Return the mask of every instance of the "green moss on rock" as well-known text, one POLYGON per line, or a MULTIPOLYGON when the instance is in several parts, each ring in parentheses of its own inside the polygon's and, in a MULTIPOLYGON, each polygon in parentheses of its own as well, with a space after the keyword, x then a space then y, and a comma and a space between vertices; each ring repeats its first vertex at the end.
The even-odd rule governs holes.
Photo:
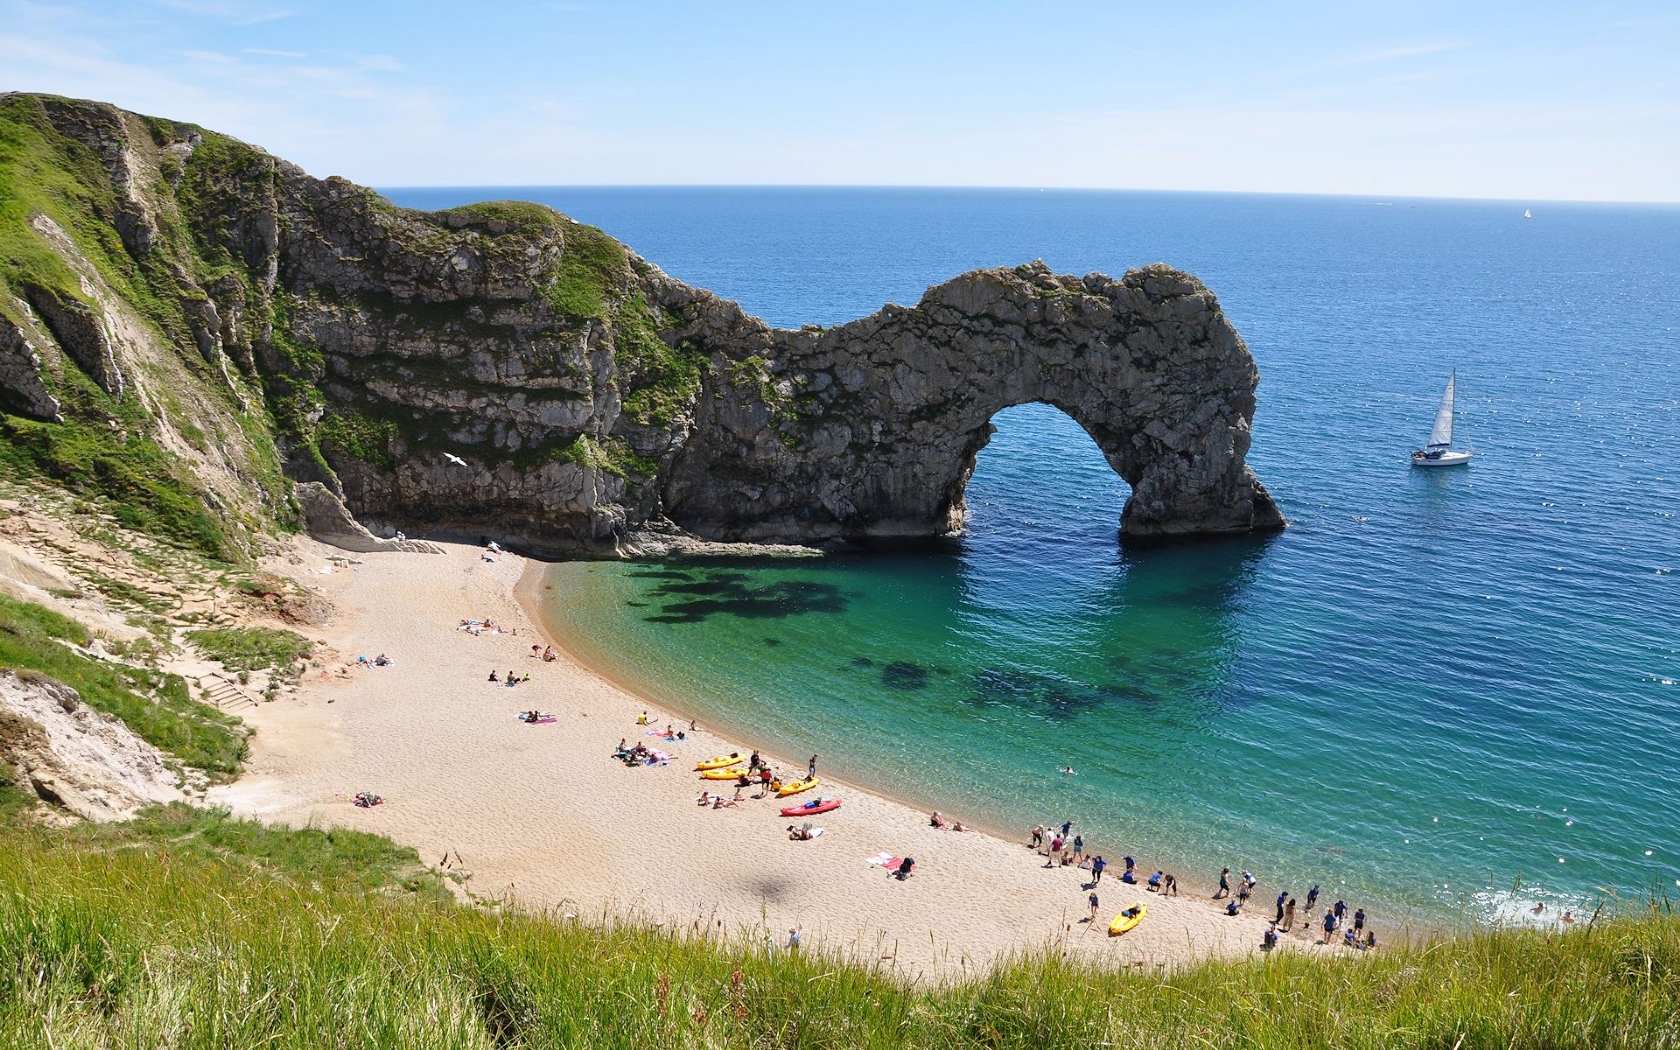
POLYGON ((658 327, 643 296, 637 294, 630 297, 614 314, 614 331, 616 359, 620 369, 623 411, 639 424, 667 427, 692 404, 698 392, 705 363, 705 357, 688 345, 673 347, 660 336, 658 327))
POLYGON ((562 219, 563 250, 549 276, 546 297, 552 308, 569 317, 607 320, 610 303, 629 280, 628 257, 622 245, 598 228, 562 219))
POLYGON ((322 451, 338 453, 388 469, 393 465, 391 454, 391 442, 400 432, 394 420, 379 418, 352 411, 340 411, 324 416, 316 426, 316 439, 322 451))

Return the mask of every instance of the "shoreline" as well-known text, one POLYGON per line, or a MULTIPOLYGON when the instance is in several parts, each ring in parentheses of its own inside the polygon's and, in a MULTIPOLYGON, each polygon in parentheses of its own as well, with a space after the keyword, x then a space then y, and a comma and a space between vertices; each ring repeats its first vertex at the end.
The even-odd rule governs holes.
MULTIPOLYGON (((656 720, 678 724, 684 721, 698 722, 700 714, 653 696, 600 666, 599 662, 583 655, 552 627, 540 612, 540 581, 554 563, 531 558, 513 592, 534 630, 566 660, 627 696, 636 700, 651 712, 662 711, 668 716, 656 720)), ((905 797, 878 787, 867 787, 823 772, 817 794, 826 794, 825 788, 840 788, 865 794, 905 809, 924 813, 924 819, 939 807, 933 803, 905 797)), ((754 750, 773 761, 774 765, 795 769, 801 764, 760 747, 739 742, 749 734, 729 723, 701 727, 700 731, 718 740, 720 744, 749 754, 754 750)), ((986 836, 1002 844, 1028 849, 1027 844, 987 823, 963 820, 965 831, 986 836)), ((1211 894, 1208 889, 1193 881, 1180 880, 1180 885, 1191 891, 1183 896, 1193 896, 1197 893, 1211 894)))
MULTIPOLYGON (((251 772, 211 796, 237 813, 295 825, 346 826, 389 835, 481 897, 503 897, 524 910, 656 928, 725 931, 779 942, 796 927, 808 946, 834 950, 910 979, 961 979, 1019 952, 1048 949, 1101 965, 1166 967, 1209 957, 1256 957, 1272 912, 1264 892, 1234 919, 1189 881, 1171 898, 1118 882, 1119 864, 1097 889, 1103 904, 1096 923, 1087 922, 1085 869, 1050 867, 1023 842, 978 828, 960 833, 930 828, 927 812, 853 782, 825 777, 817 793, 843 795, 844 806, 816 820, 828 833, 814 841, 790 841, 777 809, 812 798, 754 799, 720 811, 695 806, 697 792, 724 785, 694 777, 692 762, 741 745, 742 734, 703 729, 685 742, 660 745, 674 753, 670 766, 628 768, 611 760, 613 742, 646 729, 633 724, 640 710, 676 713, 598 672, 565 648, 534 607, 547 564, 508 554, 488 563, 481 548, 442 542, 440 554, 376 554, 330 575, 308 566, 332 551, 300 537, 282 571, 332 598, 338 617, 320 639, 340 652, 341 662, 311 671, 296 697, 255 709, 251 772), (1148 920, 1121 938, 1107 936, 1107 920, 1136 899, 1150 905, 1148 920), (917 873, 901 883, 865 859, 888 852, 917 858, 917 873), (474 636, 456 627, 467 617, 492 618, 518 634, 474 636), (487 667, 531 674, 516 690, 486 684, 487 667), (512 716, 533 708, 555 713, 559 724, 527 727, 512 716), (381 793, 388 804, 358 810, 347 799, 359 789, 381 793), (561 655, 553 663, 532 659, 530 644, 553 644, 561 655), (356 655, 390 654, 389 668, 357 667, 356 655)), ((1305 914, 1281 945, 1306 951, 1305 914)))
MULTIPOLYGON (((541 580, 555 563, 531 557, 513 592, 533 628, 560 656, 645 706, 650 712, 661 711, 667 715, 656 721, 676 723, 699 720, 699 713, 651 695, 601 666, 599 662, 579 653, 541 614, 541 580)), ((936 810, 944 814, 947 803, 911 798, 878 786, 865 786, 823 772, 818 794, 831 787, 867 794, 888 803, 923 814, 924 821, 936 810)), ((700 730, 746 755, 755 749, 778 765, 793 769, 802 764, 780 755, 741 741, 749 735, 742 727, 715 723, 700 730)), ((1003 830, 984 818, 973 821, 963 818, 964 832, 982 835, 1004 845, 1022 849, 1033 848, 1018 835, 1003 830)), ((1184 899, 1200 898, 1211 906, 1214 887, 1193 876, 1177 879, 1184 899)), ((1034 849, 1038 856, 1046 856, 1045 851, 1034 849)), ((1148 892, 1141 882, 1138 889, 1148 892)))
MULTIPOLYGON (((697 722, 700 715, 677 702, 665 701, 630 683, 581 652, 542 615, 544 580, 558 561, 527 556, 527 564, 512 592, 535 631, 565 659, 643 704, 651 711, 663 711, 668 716, 657 721, 697 722)), ((945 803, 914 799, 877 786, 863 786, 823 774, 822 787, 836 786, 867 794, 906 809, 925 812, 942 811, 945 803)), ((1382 932, 1382 943, 1427 943, 1441 931, 1423 931, 1415 922, 1386 920, 1370 917, 1366 926, 1382 932)), ((738 743, 748 735, 732 724, 714 724, 713 728, 702 730, 749 755, 753 750, 790 768, 799 765, 760 747, 738 743)), ((1033 849, 1036 856, 1048 857, 1048 850, 1032 846, 982 818, 977 821, 964 820, 964 830, 990 838, 1002 845, 1033 849)), ((1175 877, 1185 900, 1199 899, 1223 919, 1226 915, 1213 894, 1217 887, 1196 877, 1175 877)), ((1313 929, 1313 917, 1302 910, 1291 932, 1313 929)), ((634 560, 658 561, 670 554, 638 555, 634 560)), ((1319 937, 1310 935, 1298 940, 1317 944, 1319 937)), ((1147 895, 1153 895, 1142 882, 1137 889, 1147 895)), ((823 557, 821 551, 804 556, 823 557)), ((1320 901, 1333 897, 1325 893, 1320 901)))
MULTIPOLYGON (((513 592, 533 628, 565 659, 648 708, 651 722, 655 711, 665 713, 657 721, 677 724, 701 718, 701 714, 629 682, 571 643, 541 612, 543 580, 559 562, 531 557, 513 592)), ((821 789, 840 786, 922 814, 924 822, 931 811, 940 811, 950 819, 950 800, 921 799, 875 785, 865 785, 824 774, 821 789)), ((1452 928, 1448 922, 1371 917, 1367 921, 1367 928, 1375 928, 1382 942, 1427 943, 1452 928)), ((965 831, 978 833, 1009 847, 1026 849, 1028 828, 1005 830, 983 816, 975 820, 962 816, 965 831)), ((1199 899, 1225 919, 1222 905, 1214 904, 1216 884, 1199 876, 1175 876, 1185 900, 1199 899)), ((702 730, 748 755, 756 745, 741 743, 752 735, 748 729, 728 722, 714 722, 706 715, 711 727, 702 730)), ((803 769, 803 765, 757 745, 759 753, 775 760, 778 766, 803 769)), ((1326 887, 1319 901, 1333 903, 1336 894, 1326 887)), ((1168 861, 1161 870, 1190 870, 1168 861)), ((1297 918, 1295 930, 1299 932, 1304 911, 1297 918)), ((1234 883, 1240 873, 1239 868, 1231 874, 1234 883)), ((1044 849, 1036 849, 1037 856, 1046 856, 1044 849)), ((1139 872, 1146 872, 1140 857, 1139 872)), ((1140 881, 1138 890, 1149 893, 1140 881)), ((1476 928, 1479 924, 1470 922, 1466 928, 1476 928)), ((646 559, 657 562, 663 555, 646 559)), ((1263 893, 1252 898, 1258 903, 1263 893)))

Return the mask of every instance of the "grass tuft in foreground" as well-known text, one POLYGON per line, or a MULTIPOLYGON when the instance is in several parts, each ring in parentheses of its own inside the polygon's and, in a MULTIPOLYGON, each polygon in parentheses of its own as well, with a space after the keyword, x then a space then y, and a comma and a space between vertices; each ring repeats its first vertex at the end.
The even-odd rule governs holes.
POLYGON ((967 984, 931 988, 817 954, 776 954, 750 936, 723 942, 635 928, 598 929, 557 918, 497 914, 391 895, 389 878, 356 879, 364 849, 375 868, 397 853, 334 833, 261 830, 219 816, 163 811, 144 818, 130 847, 101 839, 120 832, 0 832, 0 1033, 18 1045, 121 1045, 189 1047, 618 1047, 885 1048, 1294 1047, 1673 1047, 1680 1041, 1680 920, 1661 914, 1557 934, 1500 932, 1357 956, 1285 954, 1263 960, 1204 963, 1172 973, 1101 971, 1046 955, 1021 958, 967 984))

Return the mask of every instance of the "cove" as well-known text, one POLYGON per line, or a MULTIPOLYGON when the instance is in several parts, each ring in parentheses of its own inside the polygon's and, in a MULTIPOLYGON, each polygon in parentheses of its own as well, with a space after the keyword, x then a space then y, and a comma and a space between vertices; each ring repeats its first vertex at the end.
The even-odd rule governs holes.
POLYGON ((1253 868, 1267 885, 1298 891, 1312 880, 1390 915, 1523 920, 1537 900, 1552 914, 1612 895, 1626 904, 1680 889, 1680 692, 1680 479, 1671 462, 1680 434, 1679 300, 1680 210, 1556 205, 1529 223, 1501 202, 1404 202, 1202 195, 888 191, 549 191, 552 201, 614 232, 687 279, 720 289, 781 326, 855 317, 883 301, 914 301, 930 276, 1043 255, 1061 272, 1118 271, 1164 257, 1205 277, 1249 345, 1262 374, 1250 460, 1291 520, 1274 536, 1150 551, 1115 542, 1126 489, 1083 430, 1055 408, 1025 405, 1000 414, 966 491, 970 527, 958 552, 785 564, 566 564, 553 568, 549 618, 574 649, 627 684, 796 759, 817 750, 835 773, 1016 835, 1039 820, 1078 816, 1094 842, 1208 878, 1223 865, 1253 868), (1450 479, 1408 469, 1402 454, 1422 439, 1450 361, 1478 460, 1450 479), (662 582, 722 592, 656 594, 662 582))

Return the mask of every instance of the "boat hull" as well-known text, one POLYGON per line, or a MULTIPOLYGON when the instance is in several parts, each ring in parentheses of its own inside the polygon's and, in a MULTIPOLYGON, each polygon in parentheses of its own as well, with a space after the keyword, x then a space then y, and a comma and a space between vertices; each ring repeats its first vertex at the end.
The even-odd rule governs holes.
POLYGON ((1129 915, 1125 912, 1117 915, 1111 923, 1109 929, 1110 936, 1118 936, 1129 931, 1142 922, 1146 915, 1147 906, 1140 902, 1129 909, 1133 913, 1129 915))
POLYGON ((1427 468, 1436 468, 1466 465, 1472 458, 1472 453, 1465 451, 1448 451, 1432 457, 1416 453, 1412 454, 1411 463, 1412 467, 1427 468))
POLYGON ((781 817, 792 817, 829 812, 840 807, 843 800, 836 798, 822 800, 814 804, 809 804, 801 806, 792 806, 780 809, 781 817))

